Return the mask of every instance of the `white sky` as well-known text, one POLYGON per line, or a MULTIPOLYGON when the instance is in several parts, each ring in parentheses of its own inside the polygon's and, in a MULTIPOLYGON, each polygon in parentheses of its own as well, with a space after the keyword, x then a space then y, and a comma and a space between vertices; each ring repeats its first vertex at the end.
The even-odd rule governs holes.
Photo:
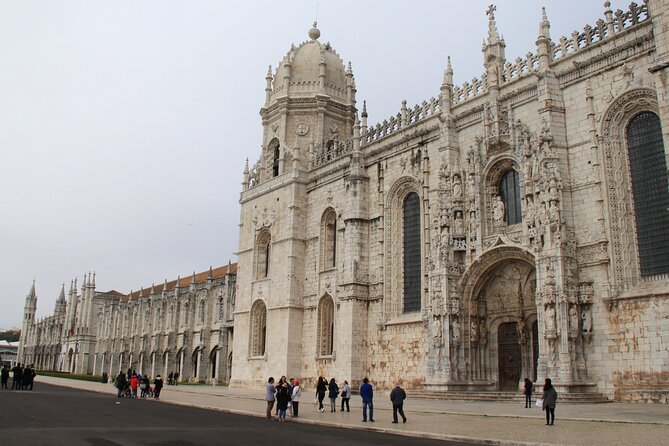
MULTIPOLYGON (((62 285, 96 270, 98 291, 114 289, 124 292, 235 261, 238 233, 238 202, 244 159, 257 160, 261 141, 261 123, 258 112, 264 101, 265 75, 270 64, 275 68, 291 45, 305 41, 316 12, 316 1, 96 1, 20 1, 0 0, 0 329, 21 325, 24 300, 34 278, 38 296, 38 318, 51 314, 62 285)), ((452 57, 456 85, 482 75, 481 43, 487 34, 486 8, 490 0, 450 1, 379 1, 319 0, 318 21, 322 42, 329 41, 346 62, 352 61, 358 92, 359 110, 367 99, 370 126, 398 112, 402 98, 412 105, 438 94, 448 54, 452 57)), ((505 37, 508 61, 535 50, 542 5, 547 7, 553 41, 603 17, 603 0, 498 0, 496 16, 499 32, 505 37)), ((612 9, 627 9, 629 0, 612 0, 612 9)))

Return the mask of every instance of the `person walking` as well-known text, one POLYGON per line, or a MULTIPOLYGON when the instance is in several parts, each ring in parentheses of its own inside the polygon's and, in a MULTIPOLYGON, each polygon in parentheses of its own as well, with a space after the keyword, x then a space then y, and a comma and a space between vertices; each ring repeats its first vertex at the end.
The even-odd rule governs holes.
POLYGON ((363 422, 367 422, 367 408, 369 408, 369 421, 374 423, 373 414, 373 388, 369 381, 367 377, 363 378, 363 383, 360 387, 360 395, 362 399, 363 407, 363 422))
POLYGON ((163 380, 160 375, 159 376, 158 374, 154 380, 154 387, 153 396, 155 399, 159 399, 161 391, 163 387, 163 380))
POLYGON ((292 390, 291 401, 293 416, 295 418, 297 418, 299 413, 299 405, 301 394, 300 380, 295 380, 292 390))
POLYGON ((558 397, 556 390, 553 386, 550 378, 546 378, 544 387, 543 392, 543 399, 542 410, 546 410, 546 425, 554 425, 555 411, 556 401, 558 397))
POLYGON ((141 381, 140 387, 141 391, 141 398, 144 398, 150 395, 151 388, 150 387, 150 380, 149 376, 145 374, 142 378, 141 381))
POLYGON ((177 371, 178 372, 174 372, 173 381, 173 385, 178 386, 179 378, 179 372, 177 371))
POLYGON ((331 407, 331 412, 336 412, 336 400, 339 394, 339 388, 336 382, 335 378, 331 378, 331 379, 328 386, 330 403, 331 407))
POLYGON ((406 423, 407 419, 404 413, 403 408, 403 403, 406 398, 406 392, 400 387, 400 383, 396 381, 394 389, 390 392, 390 399, 392 403, 393 409, 393 419, 392 423, 397 424, 398 420, 397 414, 399 413, 403 419, 403 423, 406 423))
POLYGON ((324 398, 326 393, 327 387, 327 385, 325 379, 321 376, 320 376, 317 383, 316 390, 316 395, 318 402, 319 408, 317 409, 321 412, 324 412, 323 401, 324 398))
POLYGON ((130 379, 131 397, 133 398, 137 398, 137 391, 139 384, 139 380, 136 374, 134 372, 130 379))
POLYGON ((115 382, 118 392, 118 396, 119 398, 123 397, 123 395, 126 385, 126 376, 123 371, 120 371, 117 377, 116 378, 115 382))
POLYGON ((16 366, 12 368, 12 389, 19 390, 21 390, 21 385, 23 368, 22 368, 21 364, 17 364, 16 366))
POLYGON ((531 408, 531 397, 533 388, 533 384, 531 380, 529 378, 525 378, 524 383, 524 390, 523 392, 525 396, 525 408, 531 408))
POLYGON ((1 384, 3 389, 8 389, 8 384, 7 386, 9 375, 9 369, 7 366, 3 366, 1 372, 0 371, 1 380, 1 384))
POLYGON ((270 377, 266 385, 266 403, 267 401, 266 417, 268 420, 272 420, 272 411, 275 401, 275 393, 274 378, 270 377))
POLYGON ((276 388, 276 404, 278 409, 278 413, 279 421, 286 422, 286 415, 289 399, 290 401, 289 386, 285 380, 281 380, 278 384, 276 388))
POLYGON ((350 412, 349 399, 350 401, 351 392, 350 385, 349 387, 348 381, 344 380, 343 386, 341 394, 342 401, 341 402, 341 411, 344 411, 344 407, 346 404, 347 412, 350 412))
POLYGON ((172 371, 170 371, 168 375, 168 379, 167 384, 169 385, 173 385, 173 375, 174 375, 172 371))

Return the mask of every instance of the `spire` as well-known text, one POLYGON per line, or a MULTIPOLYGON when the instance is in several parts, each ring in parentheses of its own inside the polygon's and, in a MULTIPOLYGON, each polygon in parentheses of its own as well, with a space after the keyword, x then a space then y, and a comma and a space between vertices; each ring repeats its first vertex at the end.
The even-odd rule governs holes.
POLYGON ((35 284, 35 280, 34 278, 29 292, 27 296, 27 300, 32 300, 36 298, 35 284))
POLYGON ((96 278, 96 273, 94 270, 93 275, 92 282, 92 286, 94 289, 96 285, 95 276, 96 278))
POLYGON ((152 286, 150 292, 150 296, 156 295, 155 294, 155 283, 152 283, 152 286))
POLYGON ((366 101, 363 101, 363 106, 361 116, 361 126, 362 134, 368 133, 367 132, 367 121, 368 115, 366 105, 366 101))
POLYGON ((496 6, 492 4, 487 8, 486 13, 488 16, 488 39, 487 44, 492 45, 500 42, 504 40, 501 39, 496 26, 495 16, 496 6))
POLYGON ((266 101, 265 106, 269 105, 272 89, 272 83, 273 79, 272 72, 272 68, 270 64, 266 76, 266 86, 265 90, 266 94, 266 101))
POLYGON ((444 73, 443 79, 442 86, 452 86, 453 84, 453 71, 451 63, 451 59, 449 55, 447 58, 447 67, 444 73))
POLYGON ((61 300, 65 301, 65 284, 63 283, 61 291, 58 299, 61 300))
POLYGON ((195 284, 196 282, 196 275, 195 271, 193 271, 191 284, 195 284))
POLYGON ((540 24, 539 35, 540 39, 542 36, 543 38, 550 39, 550 23, 547 17, 546 8, 542 6, 542 16, 540 24))
POLYGON ((550 37, 550 23, 548 20, 545 7, 542 7, 542 14, 539 31, 539 35, 536 42, 538 59, 539 61, 539 69, 542 73, 548 70, 552 59, 552 55, 550 37))
POLYGON ((181 288, 180 287, 180 274, 177 279, 177 281, 175 287, 177 289, 181 288))
POLYGON ((208 280, 213 280, 213 269, 211 265, 210 266, 208 273, 208 280))

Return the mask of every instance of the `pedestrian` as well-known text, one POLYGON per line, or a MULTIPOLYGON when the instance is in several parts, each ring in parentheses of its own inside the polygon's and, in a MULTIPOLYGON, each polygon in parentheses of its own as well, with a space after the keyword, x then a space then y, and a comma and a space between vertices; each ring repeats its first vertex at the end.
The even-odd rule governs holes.
POLYGON ((397 424, 398 420, 397 414, 399 413, 402 417, 404 424, 408 420, 404 413, 403 408, 403 403, 406 398, 406 393, 400 386, 400 382, 395 382, 395 386, 390 395, 390 399, 392 403, 393 409, 393 419, 392 423, 397 424))
POLYGON ((291 402, 293 415, 294 419, 298 417, 299 409, 299 403, 301 395, 301 389, 299 380, 295 380, 294 385, 292 389, 291 402))
POLYGON ((555 411, 556 401, 558 397, 556 390, 553 386, 550 378, 546 378, 544 387, 543 392, 543 399, 542 410, 546 410, 546 425, 554 425, 555 411))
POLYGON ((168 375, 168 379, 167 384, 169 385, 173 385, 173 378, 174 374, 171 370, 168 375))
POLYGON ((23 368, 20 363, 16 363, 18 364, 16 366, 12 368, 12 389, 19 390, 21 390, 22 376, 23 368))
POLYGON ((178 386, 179 378, 179 372, 177 371, 178 372, 174 372, 173 383, 173 385, 178 386))
POLYGON ((336 412, 336 400, 339 394, 339 388, 336 382, 335 378, 331 378, 331 379, 328 386, 330 403, 331 407, 331 412, 336 412))
POLYGON ((126 385, 126 376, 123 371, 120 371, 116 378, 115 383, 116 386, 118 391, 118 396, 119 398, 123 397, 123 395, 126 385))
POLYGON ((278 409, 278 413, 279 421, 286 421, 286 414, 288 403, 290 399, 289 386, 285 380, 281 380, 278 384, 276 388, 276 404, 278 409))
POLYGON ((139 380, 136 374, 134 372, 130 379, 131 397, 133 398, 137 398, 137 391, 139 384, 139 380))
POLYGON ((141 397, 144 398, 150 395, 151 394, 150 381, 150 380, 149 376, 145 374, 142 378, 140 386, 141 390, 141 397))
POLYGON ((321 376, 320 376, 317 383, 316 390, 316 395, 318 402, 319 408, 317 409, 321 412, 324 412, 323 401, 327 389, 327 385, 325 379, 321 376))
POLYGON ((367 377, 363 378, 363 383, 360 387, 360 391, 359 392, 362 399, 363 407, 363 422, 367 422, 367 408, 369 408, 369 421, 374 423, 373 414, 373 388, 369 381, 367 377))
POLYGON ((163 380, 160 375, 159 376, 158 374, 154 380, 154 387, 153 396, 155 399, 159 399, 160 395, 163 385, 163 380))
POLYGON ((33 390, 34 378, 36 374, 34 370, 34 365, 31 364, 31 365, 27 367, 24 371, 23 376, 23 383, 24 387, 31 391, 33 390))
POLYGON ((344 380, 343 386, 341 394, 342 399, 341 404, 341 411, 344 411, 344 406, 346 405, 347 412, 350 412, 349 399, 350 401, 351 392, 350 387, 348 381, 344 380))
POLYGON ((3 389, 7 389, 8 387, 7 382, 8 384, 9 372, 10 372, 8 367, 7 366, 3 366, 1 372, 0 371, 1 381, 1 385, 3 389))
MULTIPOLYGON (((280 378, 279 382, 276 385, 275 390, 277 389, 285 383, 286 383, 286 377, 282 375, 280 378)), ((275 408, 275 416, 278 416, 279 412, 278 401, 277 404, 275 408)))
POLYGON ((524 383, 524 388, 523 392, 525 396, 525 408, 531 408, 531 397, 533 388, 533 384, 531 380, 529 378, 525 378, 524 383))
POLYGON ((288 389, 289 398, 288 407, 290 408, 291 412, 291 416, 294 417, 294 414, 292 406, 292 393, 294 385, 294 378, 291 377, 289 380, 288 389))
POLYGON ((272 420, 272 411, 275 401, 275 393, 274 378, 270 377, 266 385, 266 403, 267 401, 266 417, 268 420, 272 420))

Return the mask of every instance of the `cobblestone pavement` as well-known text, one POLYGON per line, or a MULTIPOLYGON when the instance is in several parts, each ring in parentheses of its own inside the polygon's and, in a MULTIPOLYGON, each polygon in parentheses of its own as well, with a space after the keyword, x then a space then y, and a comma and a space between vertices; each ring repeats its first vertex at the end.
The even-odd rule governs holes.
MULTIPOLYGON (((391 424, 392 412, 387 392, 378 392, 375 396, 375 423, 361 423, 361 400, 355 395, 351 400, 351 412, 330 412, 327 404, 325 413, 319 413, 312 402, 311 391, 306 390, 300 406, 300 422, 399 433, 406 435, 458 440, 487 441, 491 444, 511 445, 518 444, 555 444, 595 446, 600 445, 666 445, 669 437, 669 405, 657 405, 633 403, 575 404, 557 404, 555 426, 546 426, 543 412, 539 408, 524 409, 522 404, 510 403, 449 401, 426 399, 406 399, 405 411, 409 421, 405 424, 391 424)), ((256 392, 240 389, 230 389, 224 386, 185 385, 164 387, 160 401, 171 403, 264 417, 264 388, 256 392)), ((116 391, 112 384, 106 384, 40 376, 36 385, 40 382, 106 393, 115 395, 116 391)))

